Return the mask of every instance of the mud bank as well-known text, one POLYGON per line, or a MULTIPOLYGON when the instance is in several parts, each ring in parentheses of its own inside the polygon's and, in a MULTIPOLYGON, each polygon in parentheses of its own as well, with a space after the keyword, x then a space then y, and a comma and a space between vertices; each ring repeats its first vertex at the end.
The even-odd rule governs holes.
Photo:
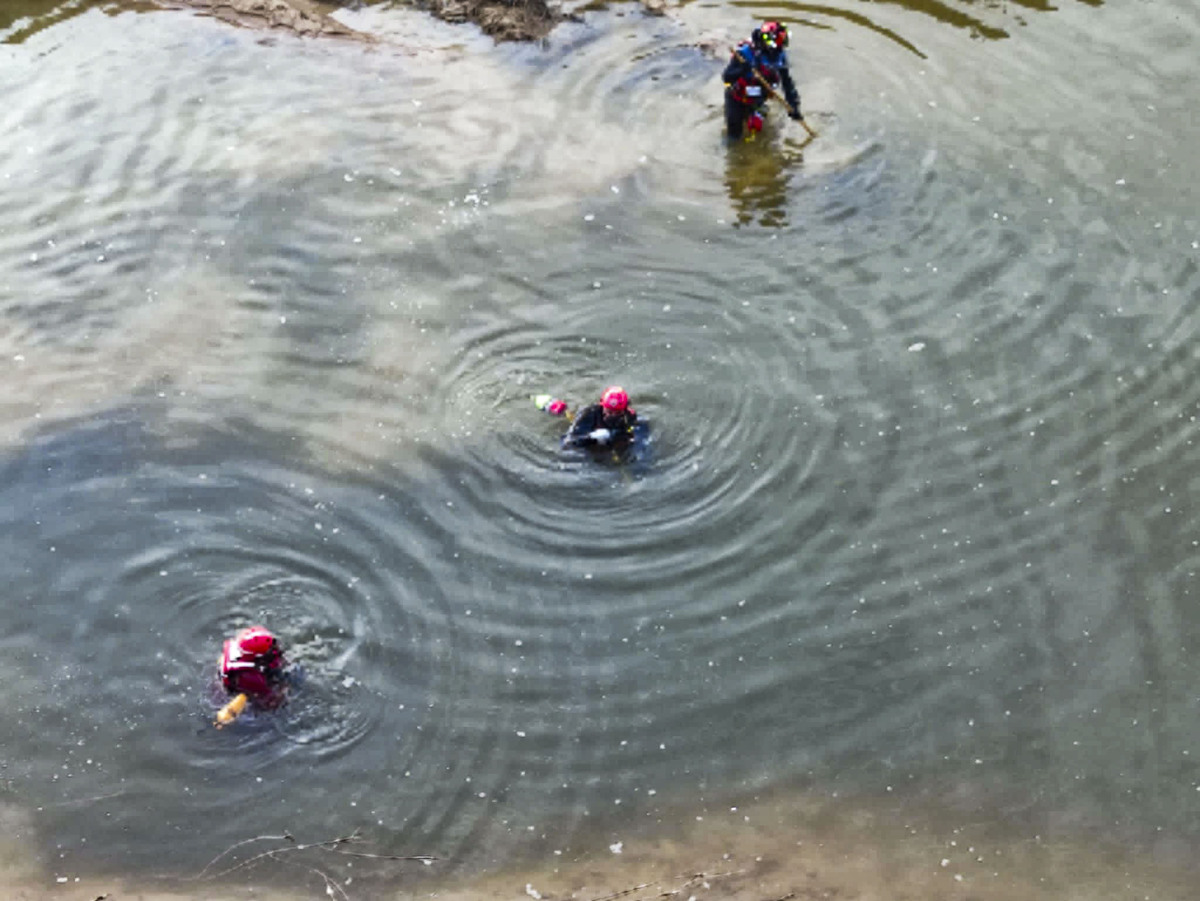
POLYGON ((190 9, 239 26, 289 32, 298 35, 312 37, 337 37, 368 41, 373 40, 371 36, 343 25, 330 16, 329 12, 336 7, 321 5, 309 0, 156 0, 160 6, 173 9, 190 9))
MULTIPOLYGON (((314 0, 156 0, 161 6, 191 9, 240 26, 288 32, 305 37, 332 37, 370 42, 376 39, 371 35, 351 28, 339 22, 331 15, 339 6, 352 4, 319 3, 314 0)), ((566 16, 557 6, 552 6, 545 0, 414 0, 414 5, 443 20, 453 23, 473 23, 497 41, 521 41, 542 39, 566 16)))
POLYGON ((558 7, 552 7, 544 0, 418 0, 418 5, 437 17, 450 23, 474 23, 497 41, 526 41, 543 39, 556 25, 566 17, 558 7))
POLYGON ((1194 898, 1195 870, 1180 854, 1133 847, 1091 836, 1042 834, 1041 825, 1002 823, 986 811, 923 807, 886 800, 844 803, 831 798, 793 795, 782 801, 756 802, 747 806, 700 807, 609 823, 591 834, 571 836, 571 846, 557 847, 552 835, 542 836, 546 847, 531 858, 484 873, 442 880, 435 867, 409 863, 386 864, 370 873, 318 851, 240 868, 258 849, 240 850, 221 859, 233 872, 182 884, 177 881, 103 879, 19 862, 20 855, 0 854, 0 876, 18 901, 50 899, 139 899, 143 901, 217 901, 239 898, 279 901, 332 897, 348 901, 495 901, 618 901, 676 898, 703 901, 772 901, 847 899, 862 901, 1152 901, 1187 901, 1194 898))

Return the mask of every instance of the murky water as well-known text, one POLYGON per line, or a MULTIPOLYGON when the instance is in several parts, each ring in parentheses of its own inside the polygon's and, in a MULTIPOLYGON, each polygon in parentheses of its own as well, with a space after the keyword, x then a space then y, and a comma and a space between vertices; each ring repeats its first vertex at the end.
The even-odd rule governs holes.
MULTIPOLYGON (((1200 324, 1196 11, 1187 5, 692 3, 657 19, 617 6, 558 28, 546 46, 502 46, 407 10, 374 6, 339 16, 382 42, 303 41, 232 28, 202 17, 97 4, 19 3, 0 17, 0 389, 4 804, 34 880, 195 874, 231 844, 264 833, 317 841, 361 828, 378 854, 437 854, 436 874, 456 880, 666 842, 744 848, 744 819, 712 816, 681 838, 677 824, 716 809, 753 808, 777 847, 850 841, 846 822, 921 806, 928 833, 983 832, 1003 861, 966 876, 951 886, 986 897, 1062 878, 1063 854, 1013 854, 1025 842, 1124 848, 1138 866, 1181 867, 1200 838, 1194 579, 1200 560, 1194 340, 1200 324), (766 15, 792 22, 797 77, 816 142, 778 116, 763 140, 727 148, 721 133, 719 72, 729 46, 766 15), (211 675, 222 637, 253 620, 279 631, 308 676, 285 712, 212 730, 211 675), (611 381, 628 387, 653 436, 629 465, 607 467, 557 451, 560 423, 534 411, 528 396, 549 391, 583 404, 611 381), (792 809, 817 797, 824 817, 804 819, 792 809)), ((941 880, 965 871, 933 841, 910 856, 941 880)), ((1185 897, 1146 876, 1137 896, 1185 897)), ((868 853, 895 861, 883 826, 868 853)))

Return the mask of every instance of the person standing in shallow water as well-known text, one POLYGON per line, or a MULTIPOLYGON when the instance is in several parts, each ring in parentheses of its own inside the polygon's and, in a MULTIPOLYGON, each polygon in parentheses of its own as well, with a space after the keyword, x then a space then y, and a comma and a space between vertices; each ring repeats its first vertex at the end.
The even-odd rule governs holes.
POLYGON ((738 139, 748 132, 751 137, 762 130, 766 104, 770 91, 781 87, 789 109, 788 114, 791 119, 804 122, 800 109, 800 98, 790 73, 786 48, 790 40, 787 26, 777 21, 766 21, 752 32, 750 41, 742 42, 734 51, 722 77, 725 84, 724 107, 727 130, 730 139, 738 139))
POLYGON ((637 413, 630 405, 628 393, 621 386, 610 386, 604 390, 598 403, 586 406, 576 414, 572 415, 563 401, 544 396, 534 399, 538 406, 552 415, 569 417, 572 423, 562 441, 563 448, 583 448, 598 449, 611 448, 618 452, 628 447, 636 436, 634 430, 639 421, 637 413))

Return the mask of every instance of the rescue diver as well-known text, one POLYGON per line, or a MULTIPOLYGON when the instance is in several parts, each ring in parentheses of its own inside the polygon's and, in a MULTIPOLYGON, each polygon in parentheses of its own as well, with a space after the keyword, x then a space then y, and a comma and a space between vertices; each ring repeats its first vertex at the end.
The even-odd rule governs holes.
POLYGON ((621 386, 610 386, 604 390, 598 403, 588 405, 575 414, 571 414, 565 402, 545 395, 534 398, 539 408, 555 416, 566 416, 571 419, 571 425, 561 441, 564 448, 583 448, 596 449, 611 448, 619 452, 629 447, 635 437, 635 426, 639 423, 638 414, 630 405, 628 393, 621 386))
POLYGON ((762 130, 769 91, 780 88, 789 107, 788 116, 794 120, 804 122, 800 109, 800 98, 790 73, 786 48, 789 42, 789 33, 785 24, 775 21, 767 21, 752 31, 751 39, 738 45, 722 75, 725 84, 724 109, 728 135, 732 139, 741 138, 746 131, 750 138, 762 130))
POLYGON ((278 707, 286 700, 287 674, 287 663, 278 639, 263 626, 251 626, 240 631, 232 638, 225 641, 219 664, 219 673, 223 687, 230 696, 244 695, 256 708, 270 710, 278 707))

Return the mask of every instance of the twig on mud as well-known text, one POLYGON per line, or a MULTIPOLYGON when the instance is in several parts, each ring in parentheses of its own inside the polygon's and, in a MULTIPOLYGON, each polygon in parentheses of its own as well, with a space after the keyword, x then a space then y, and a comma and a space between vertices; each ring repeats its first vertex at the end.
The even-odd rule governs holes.
POLYGON ((659 884, 656 882, 649 882, 641 884, 604 896, 592 899, 589 901, 610 901, 627 896, 642 889, 659 884))
POLYGON ((215 857, 194 877, 190 877, 189 881, 205 879, 209 870, 220 860, 239 848, 256 842, 269 840, 274 841, 296 841, 292 835, 286 833, 282 835, 262 835, 240 841, 226 849, 215 857))
MULTIPOLYGON (((428 855, 409 856, 377 854, 347 850, 343 846, 361 841, 361 830, 355 829, 352 833, 329 840, 299 844, 289 832, 276 836, 259 836, 236 843, 213 859, 193 880, 218 879, 242 869, 248 868, 266 859, 278 861, 285 854, 316 849, 353 857, 379 860, 431 862, 439 858, 428 855), (214 864, 238 848, 261 840, 288 841, 290 845, 261 852, 216 873, 208 874, 214 864)), ((323 879, 330 880, 322 872, 323 879)))
MULTIPOLYGON (((714 874, 695 873, 685 877, 676 887, 661 891, 653 897, 661 899, 670 898, 681 893, 684 889, 693 885, 697 882, 744 874, 745 870, 741 870, 714 874)), ((615 901, 647 888, 662 884, 657 881, 643 883, 608 895, 590 899, 590 901, 615 901)))
POLYGON ((322 878, 326 887, 326 894, 331 897, 340 898, 344 901, 352 901, 344 888, 324 872, 318 869, 310 867, 309 870, 322 878))

